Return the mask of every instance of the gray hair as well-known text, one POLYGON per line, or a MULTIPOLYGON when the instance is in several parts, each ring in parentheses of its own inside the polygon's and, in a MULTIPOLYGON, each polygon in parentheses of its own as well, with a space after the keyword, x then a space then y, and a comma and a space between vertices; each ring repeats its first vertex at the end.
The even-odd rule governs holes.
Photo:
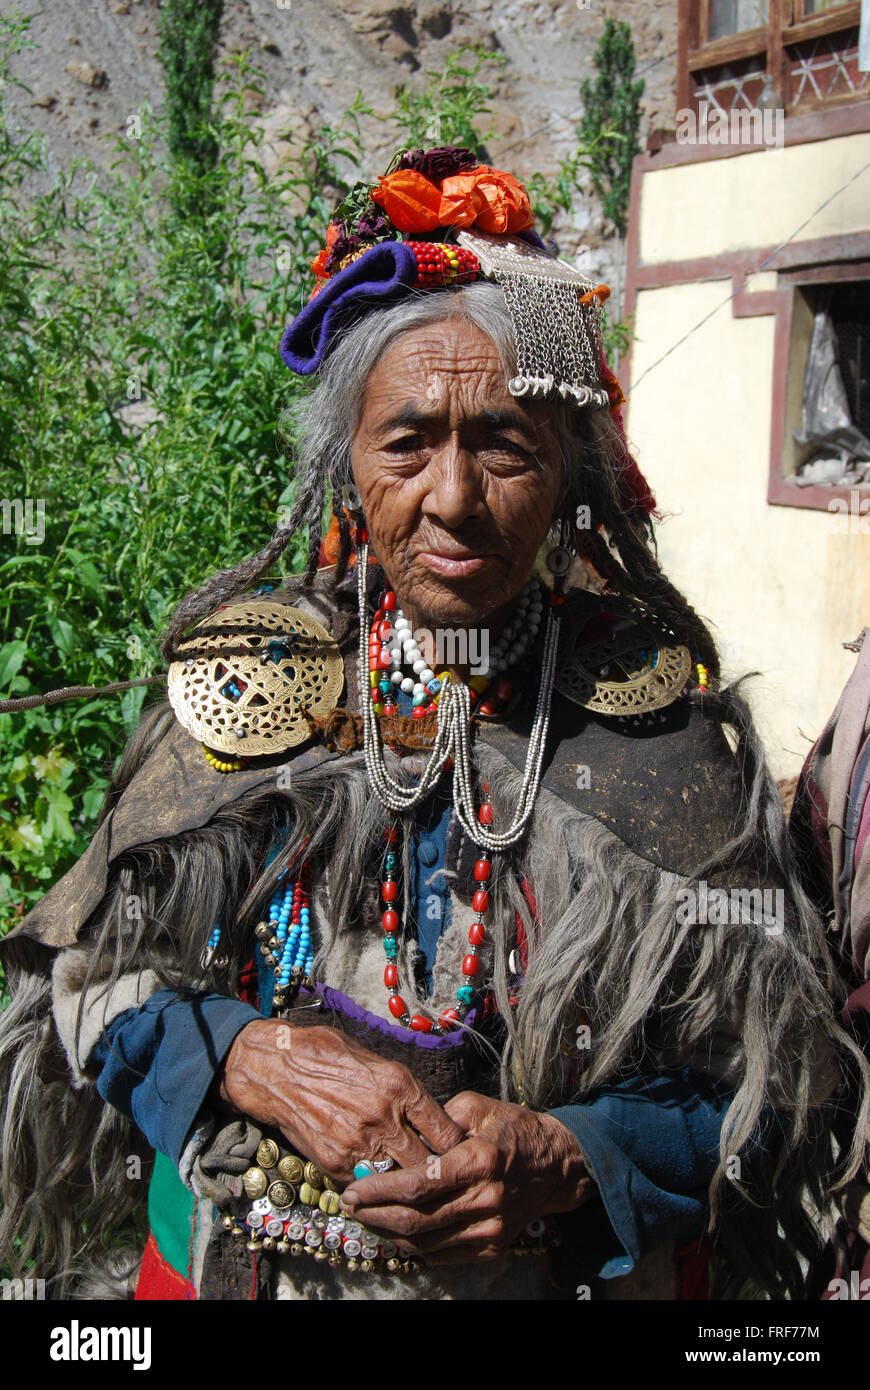
MULTIPOLYGON (((165 658, 172 661, 177 641, 192 623, 263 577, 303 525, 308 532, 307 582, 311 583, 318 564, 322 518, 329 490, 339 528, 340 546, 334 579, 338 584, 346 573, 351 547, 350 525, 341 501, 342 487, 352 483, 351 444, 360 418, 369 376, 382 355, 401 335, 424 326, 459 318, 470 321, 494 343, 507 378, 517 374, 515 329, 500 285, 479 281, 443 292, 411 291, 399 302, 363 311, 347 325, 319 372, 315 389, 281 413, 282 436, 294 440, 295 470, 298 486, 296 502, 264 548, 232 569, 220 571, 183 598, 171 618, 162 644, 165 658)), ((567 528, 576 549, 614 589, 642 600, 676 637, 686 643, 716 678, 719 666, 715 645, 706 625, 664 575, 651 548, 652 527, 629 514, 620 491, 619 474, 625 463, 625 446, 610 411, 577 407, 563 400, 548 401, 548 417, 562 461, 563 484, 552 527, 567 528), (594 521, 591 529, 578 526, 578 509, 587 506, 594 521)))
POLYGON ((500 287, 483 280, 463 287, 458 293, 438 294, 418 290, 390 308, 362 317, 346 331, 322 367, 318 389, 298 403, 282 422, 291 427, 296 437, 298 462, 304 473, 324 468, 338 492, 343 484, 353 482, 350 459, 351 443, 359 422, 369 376, 384 353, 405 333, 446 321, 465 320, 477 327, 496 347, 502 369, 507 377, 516 375, 516 349, 513 324, 500 287))

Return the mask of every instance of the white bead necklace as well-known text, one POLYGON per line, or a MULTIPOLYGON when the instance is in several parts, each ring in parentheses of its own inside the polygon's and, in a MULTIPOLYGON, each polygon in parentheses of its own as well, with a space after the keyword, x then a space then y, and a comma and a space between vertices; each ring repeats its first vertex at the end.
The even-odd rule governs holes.
MULTIPOLYGON (((358 550, 359 652, 359 688, 363 722, 365 763, 372 786, 384 806, 392 812, 408 811, 421 802, 437 782, 448 758, 454 762, 453 797, 457 816, 466 834, 480 848, 496 851, 508 848, 522 839, 532 813, 542 773, 560 631, 559 607, 550 606, 544 641, 541 679, 518 806, 511 824, 505 831, 493 832, 477 821, 473 800, 469 731, 471 705, 469 686, 446 679, 440 690, 435 740, 418 784, 412 788, 396 781, 386 768, 378 718, 369 699, 368 660, 370 629, 367 594, 368 543, 363 543, 358 550)), ((504 662, 513 638, 502 634, 505 645, 497 659, 504 662)), ((420 655, 421 668, 417 671, 422 689, 424 673, 430 670, 420 655)), ((514 642, 513 659, 522 654, 514 642)), ((528 616, 533 601, 530 597, 524 617, 528 616)), ((516 620, 510 626, 516 632, 516 620)))
MULTIPOLYGON (((489 652, 487 664, 479 673, 483 678, 504 673, 524 655, 536 638, 543 612, 539 581, 533 576, 527 582, 518 600, 516 611, 489 652)), ((392 632, 386 644, 390 653, 392 667, 389 678, 393 685, 415 698, 415 704, 433 693, 427 689, 436 678, 435 671, 428 666, 417 641, 411 624, 401 609, 396 609, 390 620, 392 632), (406 674, 403 667, 412 670, 413 676, 406 674)))

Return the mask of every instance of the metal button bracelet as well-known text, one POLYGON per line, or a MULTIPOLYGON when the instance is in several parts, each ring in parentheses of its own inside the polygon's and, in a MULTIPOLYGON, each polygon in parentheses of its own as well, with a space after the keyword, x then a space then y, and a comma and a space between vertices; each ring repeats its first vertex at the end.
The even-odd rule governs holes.
MULTIPOLYGON (((266 1137, 258 1146, 255 1163, 242 1175, 246 1199, 243 1212, 235 1217, 227 1213, 223 1219, 224 1230, 237 1240, 245 1240, 249 1252, 266 1251, 293 1257, 307 1256, 335 1268, 341 1266, 350 1272, 408 1274, 422 1268, 426 1261, 401 1255, 395 1243, 367 1229, 362 1223, 340 1211, 340 1189, 314 1163, 281 1148, 275 1140, 266 1137)), ((542 1219, 531 1221, 509 1251, 516 1256, 543 1254, 558 1241, 542 1219)))

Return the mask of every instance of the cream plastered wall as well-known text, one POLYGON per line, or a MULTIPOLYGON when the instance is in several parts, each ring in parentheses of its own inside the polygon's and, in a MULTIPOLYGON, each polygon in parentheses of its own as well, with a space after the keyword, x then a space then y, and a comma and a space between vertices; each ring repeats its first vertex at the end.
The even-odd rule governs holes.
MULTIPOLYGON (((870 623, 870 518, 841 518, 816 510, 768 505, 774 317, 733 318, 730 278, 641 291, 637 296, 627 427, 636 455, 666 516, 658 528, 659 554, 665 570, 710 624, 719 644, 727 679, 754 669, 761 674, 746 688, 776 777, 794 775, 833 707, 856 659, 840 645, 870 623)), ((685 256, 707 256, 742 246, 769 245, 788 236, 838 184, 870 157, 870 136, 855 136, 757 155, 753 154, 645 174, 641 192, 641 261, 672 260, 675 240, 685 256)), ((800 234, 812 238, 870 227, 870 173, 851 187, 862 189, 862 218, 855 199, 836 200, 800 234)), ((771 288, 771 271, 747 283, 752 292, 771 288)))
POLYGON ((795 240, 825 237, 867 230, 870 220, 870 183, 867 173, 847 183, 870 159, 869 132, 682 165, 647 173, 643 181, 640 220, 640 259, 643 264, 692 259, 757 246, 771 246, 785 240, 836 190, 848 185, 801 230, 795 240))

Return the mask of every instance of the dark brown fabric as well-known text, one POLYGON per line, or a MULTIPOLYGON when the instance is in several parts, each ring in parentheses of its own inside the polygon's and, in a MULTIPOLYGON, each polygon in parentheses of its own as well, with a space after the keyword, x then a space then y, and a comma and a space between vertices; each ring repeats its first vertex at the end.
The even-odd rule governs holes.
MULTIPOLYGON (((597 716, 554 692, 542 787, 601 822, 635 853, 667 871, 686 873, 738 833, 741 813, 741 786, 737 765, 718 720, 704 713, 699 704, 680 698, 664 710, 634 723, 597 716)), ((520 770, 525 764, 526 739, 517 729, 494 725, 486 728, 484 737, 520 770)))
POLYGON ((247 1249, 245 1240, 235 1238, 224 1230, 223 1217, 219 1216, 211 1233, 206 1251, 198 1296, 200 1301, 230 1301, 269 1300, 272 1296, 272 1280, 275 1269, 275 1261, 266 1250, 254 1254, 247 1249))
MULTIPOLYGON (((630 849, 658 866, 680 873, 706 858, 734 835, 740 819, 740 789, 735 762, 719 723, 686 698, 636 724, 602 718, 555 694, 542 781, 543 789, 602 823, 630 849), (589 788, 579 773, 589 768, 589 788)), ((221 775, 206 762, 197 740, 174 721, 120 796, 85 853, 0 945, 10 966, 48 972, 53 951, 74 943, 104 896, 116 861, 139 845, 183 835, 208 824, 219 812, 250 794, 275 788, 275 767, 291 762, 294 775, 338 761, 359 743, 351 722, 337 710, 326 733, 334 734, 337 748, 310 741, 230 776, 221 775)), ((497 1061, 503 1046, 502 1022, 489 1017, 462 1046, 434 1050, 412 1047, 337 1011, 304 1009, 292 1015, 292 1026, 334 1025, 366 1047, 409 1068, 434 1098, 442 1103, 463 1090, 497 1094, 497 1061)), ((357 671, 358 641, 354 579, 333 595, 321 575, 312 589, 303 589, 297 579, 276 587, 274 593, 314 614, 338 642, 345 664, 344 709, 359 710, 357 671)), ((200 1297, 230 1299, 268 1296, 273 1267, 267 1253, 254 1260, 243 1241, 227 1238, 220 1224, 209 1241, 200 1297)), ((476 723, 474 739, 493 748, 518 770, 524 768, 538 668, 531 659, 527 686, 515 681, 522 697, 507 723, 476 723)), ((448 847, 447 871, 455 871, 457 891, 469 891, 476 850, 462 837, 454 820, 448 847)))

